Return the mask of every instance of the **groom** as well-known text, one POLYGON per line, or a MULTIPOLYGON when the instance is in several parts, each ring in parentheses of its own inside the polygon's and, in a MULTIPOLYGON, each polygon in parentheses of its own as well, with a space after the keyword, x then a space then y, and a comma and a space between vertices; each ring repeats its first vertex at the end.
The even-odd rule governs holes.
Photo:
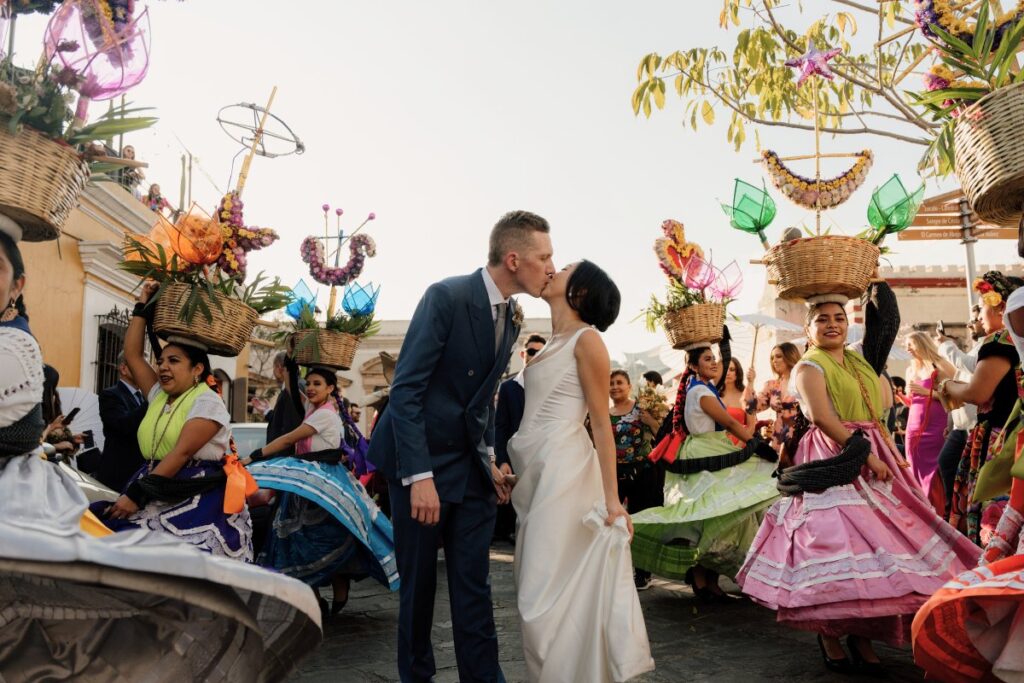
POLYGON ((508 495, 504 475, 493 465, 494 397, 497 384, 507 365, 522 322, 520 309, 510 295, 523 292, 538 297, 554 274, 549 226, 544 218, 523 210, 504 214, 491 230, 487 266, 471 274, 447 278, 428 287, 412 318, 397 363, 388 406, 374 432, 367 457, 388 477, 397 560, 401 579, 398 639, 398 668, 402 682, 431 681, 436 667, 431 644, 438 546, 444 547, 459 679, 465 683, 505 681, 498 663, 498 649, 490 595, 489 548, 496 516, 496 495, 508 495))

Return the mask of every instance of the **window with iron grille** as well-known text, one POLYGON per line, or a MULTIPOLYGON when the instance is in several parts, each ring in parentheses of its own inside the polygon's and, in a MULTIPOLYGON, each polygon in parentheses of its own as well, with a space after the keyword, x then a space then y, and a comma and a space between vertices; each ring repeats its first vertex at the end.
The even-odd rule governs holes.
MULTIPOLYGON (((95 365, 96 369, 96 384, 95 389, 97 393, 117 382, 119 376, 118 371, 117 358, 124 348, 124 340, 128 325, 131 320, 131 310, 114 308, 106 314, 97 316, 98 322, 97 349, 95 365)), ((145 343, 145 354, 149 357, 151 349, 147 339, 145 343)))

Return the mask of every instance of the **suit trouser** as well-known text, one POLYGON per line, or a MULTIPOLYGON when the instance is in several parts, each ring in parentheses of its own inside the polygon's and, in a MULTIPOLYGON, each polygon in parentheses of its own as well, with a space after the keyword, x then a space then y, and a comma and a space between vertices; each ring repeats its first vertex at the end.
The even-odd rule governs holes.
POLYGON ((938 467, 945 493, 947 515, 951 505, 956 471, 967 442, 968 430, 955 429, 950 431, 938 456, 938 467))
POLYGON ((438 546, 444 546, 456 658, 461 682, 504 682, 498 662, 498 648, 491 598, 489 570, 489 547, 495 523, 496 495, 492 485, 475 464, 471 469, 462 503, 441 503, 440 523, 435 526, 423 526, 411 518, 410 489, 393 480, 389 482, 397 563, 401 580, 398 637, 398 668, 401 681, 411 683, 430 680, 436 670, 431 641, 436 584, 438 546))

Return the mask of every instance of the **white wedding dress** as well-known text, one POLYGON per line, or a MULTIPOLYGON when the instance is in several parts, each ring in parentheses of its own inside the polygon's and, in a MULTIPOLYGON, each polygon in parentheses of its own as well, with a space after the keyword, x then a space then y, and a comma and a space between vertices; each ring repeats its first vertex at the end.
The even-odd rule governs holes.
POLYGON ((526 665, 530 680, 543 683, 577 681, 623 681, 654 668, 633 575, 628 532, 623 518, 610 528, 603 523, 606 516, 599 459, 583 424, 587 412, 573 351, 579 336, 592 328, 583 328, 563 345, 548 345, 525 372, 525 409, 520 428, 507 445, 518 480, 511 497, 519 520, 514 569, 526 665))

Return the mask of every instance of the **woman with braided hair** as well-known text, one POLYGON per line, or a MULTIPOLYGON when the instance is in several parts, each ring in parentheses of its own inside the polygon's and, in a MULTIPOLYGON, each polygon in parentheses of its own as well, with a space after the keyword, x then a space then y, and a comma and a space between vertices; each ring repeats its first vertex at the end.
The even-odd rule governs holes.
POLYGON ((251 453, 249 469, 260 484, 281 492, 266 543, 257 562, 303 581, 315 590, 328 585, 333 587, 333 604, 329 610, 321 597, 321 610, 332 615, 339 613, 347 603, 351 580, 371 576, 388 588, 396 591, 398 583, 391 524, 346 466, 348 447, 343 440, 343 409, 335 370, 315 366, 306 371, 304 395, 299 392, 297 366, 290 359, 285 362, 289 372, 291 396, 302 399, 305 418, 299 426, 251 453), (273 457, 288 451, 294 445, 294 456, 273 457))
POLYGON ((997 271, 990 271, 972 284, 981 297, 981 321, 986 336, 978 349, 978 363, 969 383, 945 380, 939 384, 939 392, 948 401, 960 404, 969 403, 978 406, 977 424, 970 432, 955 475, 949 521, 980 546, 985 541, 992 526, 982 519, 1000 509, 994 499, 1008 494, 1008 480, 998 473, 1005 475, 1005 468, 985 465, 995 459, 1004 443, 1014 443, 1019 427, 1014 423, 1006 435, 1002 434, 1017 400, 1016 372, 1021 364, 1013 342, 1004 324, 1006 302, 1021 283, 1020 278, 1008 277, 997 271))
MULTIPOLYGON (((632 550, 635 567, 663 576, 687 580, 700 600, 711 602, 728 600, 718 584, 718 574, 735 575, 757 530, 761 514, 778 495, 771 476, 774 465, 761 457, 754 457, 757 444, 753 439, 753 426, 742 424, 728 412, 714 383, 725 376, 709 343, 696 343, 687 352, 687 368, 680 382, 674 413, 673 434, 665 438, 652 455, 667 462, 663 506, 640 511, 633 518, 635 533, 632 550), (739 452, 728 436, 729 432, 748 446, 739 452)), ((724 364, 730 363, 728 329, 720 346, 724 364)))
MULTIPOLYGON (((907 640, 912 615, 936 589, 974 560, 974 546, 937 516, 880 422, 892 396, 883 391, 879 366, 889 349, 872 342, 865 351, 872 361, 846 346, 849 325, 844 307, 845 297, 830 297, 808 308, 807 331, 811 346, 794 370, 796 396, 810 425, 792 452, 795 465, 781 472, 778 488, 786 494, 767 513, 736 580, 747 595, 760 604, 777 611, 779 621, 791 627, 815 632, 827 668, 834 671, 860 670, 878 676, 883 670, 870 642, 877 639, 897 646, 907 640), (846 635, 851 661, 839 640, 846 635)), ((897 318, 878 336, 870 324, 879 317, 868 315, 866 340, 884 336, 891 347, 893 328, 898 326, 898 310, 882 319, 897 318)))
POLYGON ((139 388, 147 397, 149 406, 138 432, 139 447, 146 463, 130 480, 124 492, 112 506, 99 501, 92 506, 113 531, 139 528, 173 535, 214 554, 251 562, 253 558, 251 521, 244 496, 256 491, 255 483, 238 461, 230 431, 230 413, 214 389, 208 354, 186 339, 174 339, 161 348, 156 371, 144 356, 147 304, 158 289, 156 282, 145 283, 125 336, 124 357, 139 388))

